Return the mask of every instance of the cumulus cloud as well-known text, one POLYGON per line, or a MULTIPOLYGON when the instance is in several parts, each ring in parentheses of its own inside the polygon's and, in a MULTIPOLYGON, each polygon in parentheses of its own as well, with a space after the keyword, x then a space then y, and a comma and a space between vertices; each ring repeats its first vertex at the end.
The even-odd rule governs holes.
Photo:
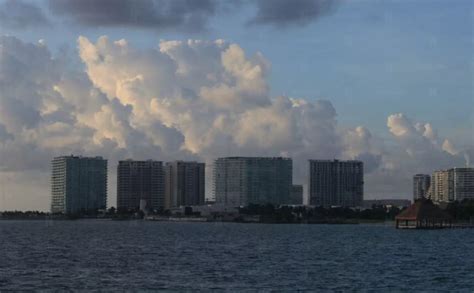
POLYGON ((21 0, 6 0, 0 4, 0 25, 8 28, 19 29, 23 29, 40 26, 44 26, 50 24, 41 8, 32 3, 21 0))
POLYGON ((403 171, 407 178, 416 173, 430 173, 435 170, 463 166, 467 164, 464 154, 468 153, 472 150, 454 151, 455 147, 447 138, 441 139, 437 136, 437 131, 428 123, 414 122, 405 115, 401 113, 389 115, 387 121, 387 125, 397 144, 391 147, 389 154, 384 157, 387 167, 394 173, 403 171))
POLYGON ((372 135, 368 129, 362 126, 359 126, 353 129, 348 129, 343 133, 344 151, 343 158, 362 160, 364 163, 364 171, 369 173, 379 168, 382 163, 383 156, 386 153, 382 142, 372 135))
MULTIPOLYGON (((359 159, 365 162, 367 177, 366 194, 390 196, 399 190, 410 191, 412 174, 462 164, 471 151, 458 150, 451 142, 440 136, 431 124, 414 122, 401 113, 388 116, 387 125, 392 137, 389 143, 362 126, 343 128, 337 124, 337 113, 330 101, 270 96, 267 80, 272 65, 261 53, 248 54, 237 44, 219 40, 160 41, 157 49, 137 49, 124 40, 113 41, 104 36, 94 41, 80 36, 77 41, 78 55, 85 69, 76 69, 64 60, 52 55, 44 42, 39 44, 25 43, 13 37, 0 37, 0 168, 1 174, 14 174, 19 178, 44 178, 43 187, 49 179, 49 161, 54 156, 67 154, 102 155, 109 159, 111 185, 109 203, 115 204, 114 171, 117 160, 126 158, 163 160, 186 159, 202 160, 211 163, 216 157, 235 155, 289 156, 294 159, 295 181, 303 184, 307 178, 307 159, 359 159), (32 175, 35 171, 43 176, 32 175)), ((25 186, 9 187, 10 192, 26 195, 17 197, 18 201, 28 202, 28 193, 32 188, 25 186)), ((36 208, 47 209, 49 201, 49 189, 38 190, 44 199, 36 208)))

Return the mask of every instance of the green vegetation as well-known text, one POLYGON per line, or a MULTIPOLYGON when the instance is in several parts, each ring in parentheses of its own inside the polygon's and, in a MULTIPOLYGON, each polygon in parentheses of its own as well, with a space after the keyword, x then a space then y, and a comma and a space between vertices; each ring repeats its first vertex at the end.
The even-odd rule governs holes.
MULTIPOLYGON (((240 216, 234 220, 238 222, 284 223, 351 223, 392 221, 402 210, 397 207, 389 207, 381 205, 374 205, 369 209, 344 208, 340 207, 327 208, 319 207, 291 206, 286 206, 276 207, 270 204, 262 205, 257 205, 253 204, 239 209, 240 216)), ((6 211, 0 213, 0 219, 70 219, 93 218, 107 218, 116 220, 143 219, 144 213, 138 210, 122 210, 112 207, 106 210, 82 211, 76 214, 66 215, 35 211, 6 211)), ((474 218, 474 200, 465 200, 461 202, 453 202, 445 205, 444 207, 449 214, 453 217, 454 221, 461 222, 472 221, 474 218)), ((200 212, 193 212, 192 207, 186 207, 182 216, 187 217, 193 217, 200 216, 200 212)), ((170 216, 170 211, 162 209, 148 213, 151 215, 170 216)))
POLYGON ((446 208, 446 211, 452 216, 455 221, 457 221, 461 222, 474 220, 474 200, 464 200, 460 202, 456 201, 448 204, 446 208))
POLYGON ((401 210, 396 207, 374 206, 370 209, 358 209, 337 207, 329 208, 317 207, 313 208, 302 206, 284 206, 277 208, 270 204, 265 205, 250 205, 240 209, 241 218, 245 222, 245 215, 254 216, 260 216, 260 221, 267 223, 356 223, 360 220, 369 221, 379 221, 392 220, 401 210))

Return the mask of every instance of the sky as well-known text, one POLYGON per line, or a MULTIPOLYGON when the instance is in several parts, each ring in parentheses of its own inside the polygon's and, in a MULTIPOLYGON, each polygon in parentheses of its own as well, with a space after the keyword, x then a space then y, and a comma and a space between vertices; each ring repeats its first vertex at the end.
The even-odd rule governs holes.
POLYGON ((425 0, 392 1, 366 0, 245 0, 237 1, 221 0, 82 0, 0 0, 0 210, 31 209, 48 210, 50 202, 50 159, 63 154, 101 155, 109 159, 109 207, 115 204, 115 171, 118 160, 126 158, 168 160, 182 159, 206 161, 209 173, 215 157, 233 155, 291 156, 294 160, 294 183, 306 184, 309 159, 360 159, 365 163, 365 198, 412 198, 411 179, 415 173, 430 173, 438 169, 470 165, 474 155, 473 34, 473 2, 461 0, 447 1, 425 0))

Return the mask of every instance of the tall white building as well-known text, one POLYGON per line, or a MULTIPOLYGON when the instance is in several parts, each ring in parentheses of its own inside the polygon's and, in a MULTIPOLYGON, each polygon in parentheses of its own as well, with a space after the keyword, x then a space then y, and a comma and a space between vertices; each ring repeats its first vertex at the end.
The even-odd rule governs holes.
POLYGON ((273 157, 229 157, 217 159, 214 164, 214 172, 213 176, 214 184, 213 188, 217 204, 221 204, 235 206, 246 206, 250 204, 265 204, 269 203, 274 205, 287 204, 290 200, 290 194, 292 186, 292 160, 289 158, 273 157))
POLYGON ((413 199, 416 200, 423 197, 427 197, 431 182, 431 176, 427 174, 416 174, 413 178, 413 199))
POLYGON ((440 170, 433 173, 432 179, 431 198, 433 201, 442 202, 461 201, 465 199, 474 199, 474 168, 469 168, 454 168, 446 170, 440 170))
POLYGON ((333 206, 354 207, 362 205, 364 180, 363 162, 359 161, 317 160, 309 160, 309 189, 310 205, 328 207, 333 206))
POLYGON ((432 188, 431 189, 431 200, 438 202, 448 202, 453 200, 453 195, 450 189, 450 172, 447 170, 438 170, 433 173, 431 183, 432 188))

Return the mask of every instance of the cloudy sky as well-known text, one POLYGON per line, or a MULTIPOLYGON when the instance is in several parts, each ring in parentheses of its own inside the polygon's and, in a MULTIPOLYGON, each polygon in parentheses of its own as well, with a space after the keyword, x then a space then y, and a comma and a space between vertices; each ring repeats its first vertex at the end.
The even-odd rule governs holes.
POLYGON ((416 173, 430 173, 434 170, 469 164, 474 159, 473 30, 473 2, 469 0, 438 1, 434 0, 381 1, 377 0, 332 1, 326 0, 100 0, 0 0, 0 209, 49 209, 49 183, 50 161, 53 156, 68 154, 101 155, 109 159, 109 205, 115 205, 115 172, 117 160, 126 158, 168 160, 177 159, 202 160, 210 165, 217 156, 241 155, 290 156, 294 159, 294 182, 305 183, 309 159, 361 159, 366 165, 365 198, 411 198, 411 176, 416 173))

